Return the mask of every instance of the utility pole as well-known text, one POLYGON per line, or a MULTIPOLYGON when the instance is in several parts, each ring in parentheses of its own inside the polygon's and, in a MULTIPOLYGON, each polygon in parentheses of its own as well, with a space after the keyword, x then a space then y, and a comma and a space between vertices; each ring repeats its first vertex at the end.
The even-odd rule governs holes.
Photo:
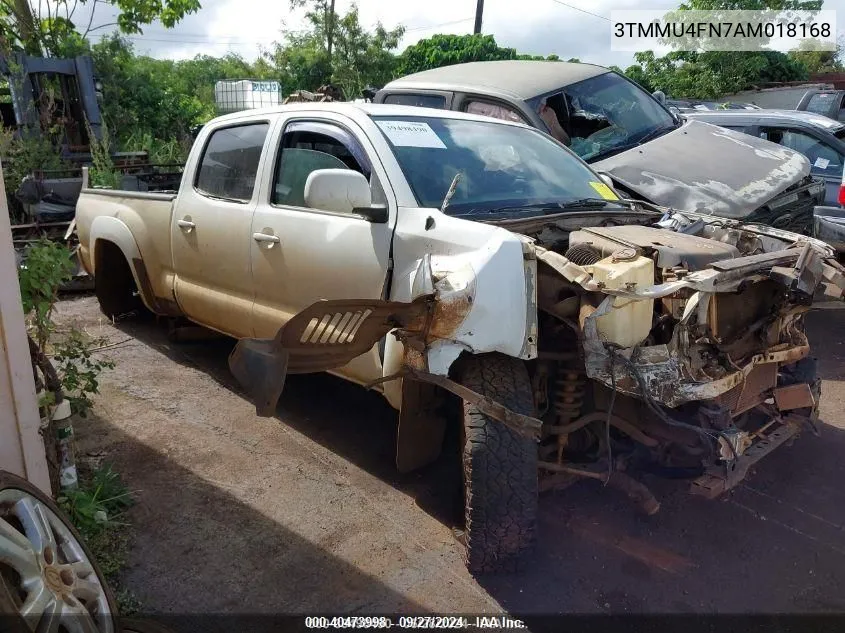
POLYGON ((483 10, 484 6, 484 0, 477 0, 477 5, 475 19, 474 30, 474 34, 480 34, 482 29, 483 10))

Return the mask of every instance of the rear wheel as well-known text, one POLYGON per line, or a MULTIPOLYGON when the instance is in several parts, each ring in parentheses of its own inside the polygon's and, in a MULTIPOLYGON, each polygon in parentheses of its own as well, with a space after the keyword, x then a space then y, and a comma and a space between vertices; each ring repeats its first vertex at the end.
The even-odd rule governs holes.
POLYGON ((97 244, 97 258, 94 282, 96 296, 102 312, 111 319, 133 312, 139 312, 145 309, 128 263, 119 248, 110 242, 97 244))
MULTIPOLYGON (((538 497, 537 444, 532 440, 516 433, 500 422, 483 414, 472 404, 463 402, 463 468, 465 495, 465 559, 468 569, 473 573, 511 571, 517 568, 519 559, 534 543, 538 497)), ((500 403, 518 413, 534 416, 534 405, 530 379, 524 362, 498 353, 466 357, 460 369, 459 381, 471 389, 500 403)))

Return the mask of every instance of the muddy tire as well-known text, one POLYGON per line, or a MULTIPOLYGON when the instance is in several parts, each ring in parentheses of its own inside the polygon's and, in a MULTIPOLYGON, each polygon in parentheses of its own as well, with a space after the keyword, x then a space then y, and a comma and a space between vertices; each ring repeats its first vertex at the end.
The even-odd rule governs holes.
MULTIPOLYGON (((534 542, 538 498, 537 443, 510 430, 503 424, 481 413, 474 405, 463 401, 463 474, 465 494, 465 562, 471 573, 481 573, 517 570, 521 556, 531 548, 534 542)), ((459 379, 461 383, 479 393, 499 402, 518 413, 534 416, 534 405, 530 379, 524 362, 498 353, 466 357, 460 368, 459 379)))
POLYGON ((95 274, 94 281, 95 294, 103 314, 111 320, 125 314, 144 311, 144 306, 128 263, 118 248, 112 244, 108 243, 97 247, 104 251, 100 257, 96 267, 100 274, 95 274))

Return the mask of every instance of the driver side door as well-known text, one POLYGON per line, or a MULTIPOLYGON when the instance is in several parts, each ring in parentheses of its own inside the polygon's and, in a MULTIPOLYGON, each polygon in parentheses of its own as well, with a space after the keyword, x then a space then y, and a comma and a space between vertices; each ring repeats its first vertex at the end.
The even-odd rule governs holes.
MULTIPOLYGON (((381 299, 388 274, 391 238, 396 216, 395 199, 382 188, 387 178, 373 166, 375 153, 366 136, 352 121, 339 119, 331 120, 322 115, 313 118, 298 116, 285 122, 277 145, 270 190, 259 203, 252 219, 250 256, 254 294, 252 320, 255 337, 272 338, 284 323, 308 306, 322 299, 381 299), (312 171, 329 168, 357 170, 370 180, 374 203, 388 203, 389 219, 387 223, 372 223, 360 217, 306 206, 304 194, 305 182, 312 171)), ((375 348, 339 371, 350 379, 365 382, 381 376, 381 361, 375 348)))

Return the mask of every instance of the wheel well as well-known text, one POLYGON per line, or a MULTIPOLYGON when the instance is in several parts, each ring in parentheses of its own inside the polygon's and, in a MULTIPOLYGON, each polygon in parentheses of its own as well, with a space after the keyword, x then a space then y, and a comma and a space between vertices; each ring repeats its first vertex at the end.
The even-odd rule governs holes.
POLYGON ((94 269, 95 275, 101 266, 120 266, 129 269, 129 264, 119 246, 112 242, 104 239, 100 239, 95 242, 94 255, 94 269))
POLYGON ((109 278, 111 282, 100 287, 109 292, 124 292, 130 283, 133 290, 139 290, 135 281, 130 265, 119 246, 112 242, 101 239, 95 242, 94 255, 94 272, 95 282, 100 271, 109 271, 109 278))

